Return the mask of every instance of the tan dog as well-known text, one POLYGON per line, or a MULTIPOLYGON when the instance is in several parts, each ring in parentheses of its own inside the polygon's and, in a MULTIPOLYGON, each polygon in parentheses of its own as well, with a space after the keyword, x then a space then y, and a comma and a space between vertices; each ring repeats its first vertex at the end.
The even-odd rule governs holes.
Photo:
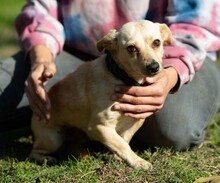
POLYGON ((76 127, 84 131, 92 139, 103 143, 106 147, 132 167, 137 168, 149 169, 153 165, 136 155, 130 148, 129 143, 132 137, 135 133, 142 125, 144 121, 125 116, 120 112, 112 110, 112 106, 116 103, 110 100, 110 97, 113 92, 116 85, 125 84, 129 85, 142 84, 146 76, 152 76, 158 73, 162 69, 163 43, 171 43, 171 32, 165 24, 153 23, 149 21, 142 20, 137 22, 131 22, 126 24, 118 31, 112 30, 96 44, 99 51, 106 49, 107 53, 91 62, 84 63, 78 68, 76 72, 70 74, 52 87, 49 91, 49 96, 52 104, 50 124, 42 124, 34 114, 32 121, 32 129, 34 133, 35 140, 30 157, 41 162, 45 159, 54 160, 49 154, 55 153, 62 144, 64 140, 63 127, 76 127))

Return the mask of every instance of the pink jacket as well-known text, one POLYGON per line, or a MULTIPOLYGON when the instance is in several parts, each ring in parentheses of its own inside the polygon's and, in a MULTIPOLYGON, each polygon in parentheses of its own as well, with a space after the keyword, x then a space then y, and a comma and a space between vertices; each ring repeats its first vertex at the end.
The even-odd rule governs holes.
POLYGON ((124 23, 141 19, 147 19, 152 21, 168 23, 174 37, 173 46, 165 46, 164 67, 174 66, 178 73, 180 81, 178 89, 184 84, 192 80, 195 73, 200 69, 207 54, 212 53, 220 49, 220 0, 193 0, 189 1, 167 0, 141 0, 137 1, 131 0, 59 0, 29 0, 19 15, 16 20, 16 26, 22 47, 28 52, 34 45, 43 44, 47 46, 55 56, 63 50, 64 43, 72 47, 94 55, 98 55, 95 45, 96 41, 106 34, 111 29, 116 28, 120 28, 124 23))

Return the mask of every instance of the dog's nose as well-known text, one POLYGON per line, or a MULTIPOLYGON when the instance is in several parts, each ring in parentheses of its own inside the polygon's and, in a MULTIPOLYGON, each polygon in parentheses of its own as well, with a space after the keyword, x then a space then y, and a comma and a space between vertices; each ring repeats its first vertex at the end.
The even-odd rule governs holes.
POLYGON ((159 63, 154 60, 153 60, 151 64, 150 62, 150 64, 146 66, 147 72, 151 75, 157 73, 159 71, 160 67, 159 63))

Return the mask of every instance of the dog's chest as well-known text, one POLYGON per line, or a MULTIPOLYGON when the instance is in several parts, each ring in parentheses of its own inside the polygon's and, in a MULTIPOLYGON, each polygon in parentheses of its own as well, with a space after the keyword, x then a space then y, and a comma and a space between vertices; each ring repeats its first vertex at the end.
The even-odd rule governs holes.
POLYGON ((110 106, 110 108, 106 110, 101 112, 98 116, 99 116, 99 120, 101 124, 107 126, 111 126, 111 127, 116 129, 116 131, 125 131, 134 126, 140 122, 144 121, 142 120, 133 118, 125 116, 122 112, 116 111, 112 111, 110 106))
POLYGON ((135 131, 141 127, 144 121, 143 119, 137 119, 129 117, 123 116, 120 118, 121 119, 117 121, 116 126, 116 130, 120 135, 120 133, 124 133, 124 132, 128 131, 132 130, 131 131, 135 130, 135 131))

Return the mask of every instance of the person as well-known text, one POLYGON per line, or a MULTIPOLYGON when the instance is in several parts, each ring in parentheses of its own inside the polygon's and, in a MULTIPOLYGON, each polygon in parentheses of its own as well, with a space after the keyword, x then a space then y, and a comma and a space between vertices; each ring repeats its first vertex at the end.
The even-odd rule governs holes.
POLYGON ((170 0, 141 0, 137 1, 129 0, 106 1, 98 0, 59 0, 29 0, 15 20, 15 25, 19 36, 19 40, 23 51, 1 62, 0 69, 0 100, 1 132, 5 132, 30 125, 31 110, 38 115, 42 122, 47 122, 50 117, 50 101, 47 95, 48 88, 69 73, 73 71, 82 63, 100 55, 95 47, 95 43, 111 29, 118 29, 126 22, 144 19, 168 24, 173 36, 173 44, 165 47, 165 54, 163 60, 164 71, 153 77, 146 77, 147 86, 116 86, 110 97, 111 100, 120 102, 113 109, 121 111, 126 115, 136 118, 146 118, 145 123, 133 139, 138 143, 147 146, 171 147, 177 150, 184 150, 201 144, 204 139, 205 130, 218 108, 220 96, 220 83, 219 72, 213 60, 216 60, 216 51, 220 49, 220 0, 188 0, 184 1, 170 0))

